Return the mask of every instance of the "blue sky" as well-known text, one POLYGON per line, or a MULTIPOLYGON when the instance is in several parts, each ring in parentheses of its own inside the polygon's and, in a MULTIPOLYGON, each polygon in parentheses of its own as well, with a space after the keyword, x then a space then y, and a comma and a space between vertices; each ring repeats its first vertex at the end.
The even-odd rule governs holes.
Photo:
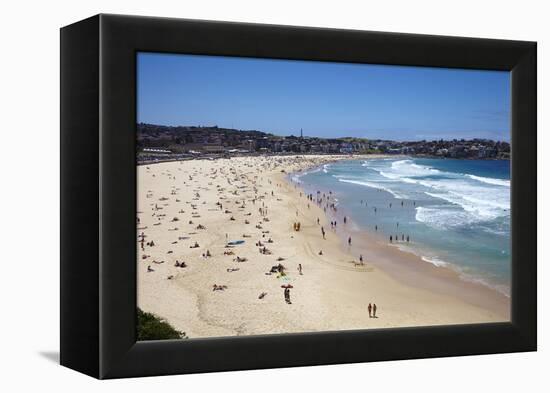
POLYGON ((357 64, 209 56, 138 53, 138 122, 168 125, 195 125, 224 127, 249 130, 254 129, 281 135, 298 135, 302 127, 305 135, 325 137, 349 136, 401 140, 472 138, 478 137, 509 141, 510 129, 510 76, 508 72, 357 64))

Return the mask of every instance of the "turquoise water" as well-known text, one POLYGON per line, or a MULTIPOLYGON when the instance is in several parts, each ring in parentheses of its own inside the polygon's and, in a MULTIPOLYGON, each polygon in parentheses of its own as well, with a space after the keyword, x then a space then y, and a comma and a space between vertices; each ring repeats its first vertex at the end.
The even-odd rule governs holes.
POLYGON ((510 162, 506 160, 450 160, 450 159, 401 158, 342 161, 291 176, 291 180, 298 183, 309 192, 331 192, 336 199, 339 213, 349 216, 360 228, 374 232, 388 240, 392 235, 393 244, 418 254, 424 261, 440 266, 446 266, 458 270, 464 279, 481 282, 509 295, 511 270, 510 255, 510 162), (400 241, 395 242, 396 235, 400 241), (410 241, 406 242, 407 235, 410 241))

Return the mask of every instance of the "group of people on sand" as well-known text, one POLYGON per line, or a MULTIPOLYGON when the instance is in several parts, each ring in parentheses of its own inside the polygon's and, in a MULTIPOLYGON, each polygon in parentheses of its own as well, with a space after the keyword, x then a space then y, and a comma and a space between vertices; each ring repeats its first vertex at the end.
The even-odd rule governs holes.
MULTIPOLYGON (((308 202, 315 202, 325 210, 330 209, 335 213, 337 210, 337 202, 334 198, 332 192, 324 193, 317 192, 317 197, 315 198, 314 194, 303 195, 307 197, 308 202)), ((259 206, 255 207, 251 212, 244 216, 251 216, 255 209, 258 208, 258 213, 263 220, 255 227, 258 229, 268 229, 261 226, 270 224, 264 224, 269 222, 268 213, 267 201, 263 201, 264 196, 256 197, 249 199, 255 205, 257 198, 259 206)), ((228 210, 226 206, 233 206, 237 208, 245 208, 245 203, 244 199, 241 204, 235 201, 236 205, 230 205, 232 201, 227 201, 222 204, 221 200, 215 203, 217 205, 210 210, 218 211, 219 207, 220 213, 235 214, 235 217, 239 218, 235 209, 232 209, 234 213, 228 210)), ((282 281, 288 282, 288 278, 284 278, 287 274, 283 265, 279 263, 278 265, 272 266, 271 270, 268 274, 276 273, 278 278, 282 281)), ((263 243, 274 243, 270 237, 267 241, 265 239, 259 240, 256 244, 260 254, 268 255, 273 253, 263 243)), ((282 286, 284 288, 283 295, 286 304, 292 304, 290 291, 293 285, 287 284, 282 286)), ((227 285, 213 284, 210 282, 211 287, 207 284, 205 289, 215 291, 224 291, 228 289, 227 285)), ((376 304, 369 303, 368 310, 370 318, 376 318, 377 308, 376 304)), ((209 249, 198 251, 203 258, 210 258, 212 255, 209 249)), ((299 218, 295 218, 296 221, 293 224, 294 231, 298 232, 301 228, 301 222, 297 221, 299 218)), ((317 223, 320 227, 324 240, 326 235, 325 229, 321 224, 321 220, 317 217, 317 223)), ((176 260, 174 266, 180 268, 184 268, 188 266, 184 261, 180 262, 176 260)), ((296 267, 298 275, 304 275, 303 267, 300 262, 296 267)), ((190 249, 200 248, 199 243, 193 240, 189 247, 190 249)), ((234 267, 228 268, 223 269, 230 273, 239 271, 239 268, 234 267)), ((142 251, 144 249, 145 235, 143 232, 140 239, 142 251)), ((243 257, 236 256, 232 261, 241 262, 248 260, 243 257)), ((223 255, 235 255, 234 250, 224 250, 223 255)), ((195 229, 200 230, 206 230, 206 226, 198 223, 195 229)), ((337 224, 336 220, 330 222, 332 230, 336 230, 337 224)), ((267 230, 262 230, 262 238, 267 238, 266 233, 270 232, 267 230)), ((267 292, 262 292, 259 297, 260 300, 267 295, 267 292)), ((145 245, 153 247, 155 245, 152 240, 145 245)), ((274 196, 273 191, 264 193, 267 197, 270 193, 273 198, 274 196)), ((346 224, 348 217, 343 217, 343 224, 346 224)), ((228 235, 225 234, 226 248, 228 241, 228 235)), ((363 265, 363 256, 360 254, 359 259, 363 265)), ((147 271, 152 272, 155 270, 148 266, 147 271)), ((155 211, 163 208, 155 205, 155 211)), ((351 245, 351 235, 348 239, 348 245, 351 245)), ((183 221, 184 219, 174 219, 171 221, 183 221)), ((177 276, 171 275, 167 279, 171 279, 177 276)), ((196 218, 194 214, 199 214, 194 212, 191 218, 196 218)), ((195 226, 191 220, 189 220, 189 224, 195 226)), ((320 249, 319 255, 324 255, 320 249)), ((241 194, 244 194, 245 190, 241 190, 241 194)), ((198 209, 192 205, 194 211, 198 209)), ((296 217, 300 215, 296 210, 296 217)), ((177 195, 174 191, 171 195, 177 195)), ((255 186, 254 191, 258 194, 255 186)), ((283 257, 276 260, 283 260, 283 257)), ((196 198, 200 197, 197 193, 196 198)), ((248 224, 251 221, 246 220, 248 224)), ((238 181, 235 177, 234 181, 238 181)), ((183 213, 182 209, 179 213, 183 213)), ((201 244, 204 242, 201 239, 201 244)), ((222 197, 219 199, 226 199, 222 197)))
MULTIPOLYGON (((400 241, 399 240, 399 235, 395 235, 395 237, 391 235, 390 234, 389 241, 391 243, 400 241)), ((401 237, 401 241, 406 241, 407 243, 410 242, 410 236, 408 235, 402 234, 401 237)))

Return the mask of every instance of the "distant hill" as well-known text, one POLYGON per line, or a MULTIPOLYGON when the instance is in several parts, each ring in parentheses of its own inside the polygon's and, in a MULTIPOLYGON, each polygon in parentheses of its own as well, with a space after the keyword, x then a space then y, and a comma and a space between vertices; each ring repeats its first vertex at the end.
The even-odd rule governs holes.
POLYGON ((216 154, 261 152, 276 153, 324 153, 328 154, 355 153, 367 154, 374 153, 420 155, 451 158, 490 159, 498 158, 509 159, 510 155, 510 143, 483 139, 459 140, 407 141, 373 140, 364 138, 350 137, 329 138, 288 136, 279 136, 256 130, 243 130, 224 128, 213 126, 204 127, 200 126, 168 126, 139 123, 137 127, 137 149, 145 154, 216 154), (158 153, 154 153, 154 149, 163 150, 158 153))
POLYGON ((248 139, 255 140, 265 138, 277 138, 272 134, 254 130, 241 130, 224 128, 220 128, 216 126, 203 127, 199 126, 169 126, 140 123, 137 126, 137 135, 138 147, 143 147, 174 148, 174 145, 199 144, 227 144, 227 146, 237 146, 244 140, 248 139))

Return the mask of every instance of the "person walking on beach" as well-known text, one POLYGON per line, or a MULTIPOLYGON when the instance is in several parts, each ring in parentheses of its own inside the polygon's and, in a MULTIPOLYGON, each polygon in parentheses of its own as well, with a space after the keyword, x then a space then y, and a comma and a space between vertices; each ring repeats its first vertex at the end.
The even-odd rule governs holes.
POLYGON ((368 308, 369 318, 372 318, 372 305, 373 304, 369 303, 368 308))
POLYGON ((298 266, 298 271, 300 275, 303 275, 301 262, 298 266))
POLYGON ((373 310, 372 308, 373 312, 373 318, 378 318, 376 317, 377 307, 375 303, 373 305, 373 310))
POLYGON ((360 261, 361 266, 363 263, 363 257, 361 253, 359 259, 360 261))
POLYGON ((325 238, 325 232, 324 227, 321 227, 321 230, 322 234, 324 240, 325 238))
POLYGON ((351 235, 348 239, 348 245, 351 246, 352 240, 351 239, 351 235))
POLYGON ((390 236, 390 243, 392 243, 392 239, 393 241, 391 234, 390 236))
POLYGON ((284 295, 285 301, 287 304, 291 304, 290 295, 290 288, 285 288, 284 291, 284 295))

